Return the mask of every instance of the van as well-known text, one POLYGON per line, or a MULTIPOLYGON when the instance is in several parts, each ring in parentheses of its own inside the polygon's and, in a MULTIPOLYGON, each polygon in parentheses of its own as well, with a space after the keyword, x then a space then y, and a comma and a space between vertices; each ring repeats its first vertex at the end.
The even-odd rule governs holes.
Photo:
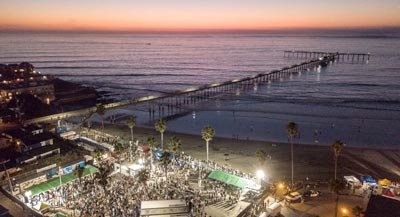
POLYGON ((274 202, 274 203, 270 205, 267 209, 268 216, 273 217, 280 216, 281 208, 281 204, 276 202, 274 202))

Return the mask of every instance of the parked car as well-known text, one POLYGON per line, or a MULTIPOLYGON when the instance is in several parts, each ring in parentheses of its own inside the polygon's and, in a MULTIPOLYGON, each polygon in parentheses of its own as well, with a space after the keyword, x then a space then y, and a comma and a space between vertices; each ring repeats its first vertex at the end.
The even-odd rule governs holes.
POLYGON ((303 193, 304 198, 305 197, 317 197, 321 195, 321 193, 322 192, 313 190, 309 190, 303 193))
POLYGON ((300 193, 296 192, 291 192, 291 193, 285 196, 285 200, 290 203, 298 203, 302 202, 302 195, 300 193))

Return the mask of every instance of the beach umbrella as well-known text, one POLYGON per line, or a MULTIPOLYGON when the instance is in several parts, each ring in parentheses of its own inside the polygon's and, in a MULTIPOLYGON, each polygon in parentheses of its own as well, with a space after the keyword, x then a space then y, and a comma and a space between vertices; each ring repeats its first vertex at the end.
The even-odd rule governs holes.
POLYGON ((381 179, 377 182, 381 185, 386 186, 390 186, 391 185, 391 181, 385 178, 383 179, 381 179))

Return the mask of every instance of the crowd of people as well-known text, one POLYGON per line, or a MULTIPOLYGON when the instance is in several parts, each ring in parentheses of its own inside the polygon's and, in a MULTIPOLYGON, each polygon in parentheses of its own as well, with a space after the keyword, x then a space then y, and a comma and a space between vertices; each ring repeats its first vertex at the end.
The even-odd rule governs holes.
MULTIPOLYGON (((178 199, 186 202, 187 210, 191 216, 208 216, 204 207, 220 201, 226 201, 233 205, 238 202, 241 194, 240 189, 230 187, 228 192, 226 184, 205 178, 210 171, 216 169, 225 171, 229 173, 251 179, 250 175, 210 162, 200 161, 188 155, 183 154, 175 156, 166 167, 163 163, 152 154, 143 153, 136 153, 137 158, 147 157, 145 167, 149 172, 148 180, 140 181, 137 175, 121 174, 117 170, 113 175, 109 177, 105 186, 99 184, 99 180, 94 174, 69 182, 64 185, 42 193, 33 197, 32 201, 40 201, 45 202, 53 206, 59 206, 72 211, 77 215, 86 216, 140 216, 140 211, 141 201, 158 200, 167 200, 178 199), (200 182, 202 187, 198 187, 200 182)), ((99 167, 108 167, 112 168, 114 163, 119 161, 114 161, 100 162, 99 167)), ((136 152, 140 152, 139 148, 136 152)))

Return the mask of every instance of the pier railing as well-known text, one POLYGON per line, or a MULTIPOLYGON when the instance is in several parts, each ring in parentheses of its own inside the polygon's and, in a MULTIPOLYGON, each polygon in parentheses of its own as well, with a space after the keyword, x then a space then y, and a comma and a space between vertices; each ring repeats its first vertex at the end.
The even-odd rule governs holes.
MULTIPOLYGON (((241 90, 248 89, 256 84, 279 80, 296 73, 311 70, 317 67, 323 67, 328 65, 341 57, 345 56, 345 54, 339 53, 314 52, 292 51, 285 51, 285 56, 294 55, 304 55, 307 57, 311 57, 314 59, 278 69, 257 74, 242 78, 195 87, 159 95, 151 95, 129 100, 125 100, 111 103, 104 104, 105 109, 113 109, 115 108, 129 105, 148 104, 149 116, 153 117, 158 109, 159 116, 162 117, 164 113, 170 113, 188 105, 198 103, 221 94, 234 94, 241 91, 241 90)), ((46 116, 32 119, 25 121, 24 124, 28 124, 41 122, 52 121, 73 117, 82 116, 87 116, 87 117, 96 112, 96 107, 91 107, 89 108, 66 112, 46 116)))

